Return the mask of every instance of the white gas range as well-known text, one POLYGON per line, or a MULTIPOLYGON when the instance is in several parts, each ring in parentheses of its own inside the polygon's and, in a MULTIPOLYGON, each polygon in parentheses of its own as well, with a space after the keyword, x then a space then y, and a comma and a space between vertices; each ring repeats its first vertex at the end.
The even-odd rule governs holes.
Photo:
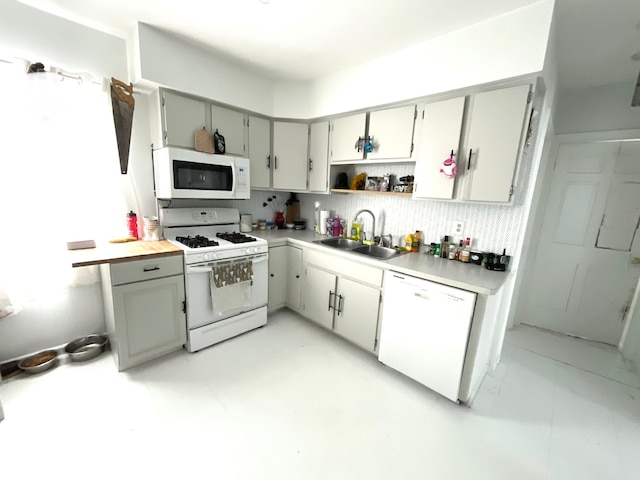
POLYGON ((238 210, 233 208, 162 208, 160 212, 160 223, 165 239, 184 250, 187 330, 187 351, 194 352, 209 346, 266 324, 267 318, 268 284, 268 245, 265 240, 238 232, 240 216, 238 210))

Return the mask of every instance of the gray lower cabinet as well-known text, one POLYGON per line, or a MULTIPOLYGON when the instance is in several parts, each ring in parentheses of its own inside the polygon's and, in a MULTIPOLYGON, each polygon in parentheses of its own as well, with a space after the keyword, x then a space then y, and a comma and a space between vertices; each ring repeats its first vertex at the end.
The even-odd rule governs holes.
POLYGON ((304 297, 302 315, 343 337, 353 343, 372 352, 376 351, 383 271, 377 268, 307 248, 304 254, 305 268, 304 297))
POLYGON ((287 261, 287 246, 277 246, 269 248, 269 253, 268 268, 269 272, 268 285, 268 310, 273 310, 284 306, 286 299, 287 261))
POLYGON ((102 284, 106 323, 113 356, 119 372, 179 349, 186 343, 185 292, 184 288, 183 261, 182 256, 173 256, 133 261, 115 264, 101 264, 102 284))

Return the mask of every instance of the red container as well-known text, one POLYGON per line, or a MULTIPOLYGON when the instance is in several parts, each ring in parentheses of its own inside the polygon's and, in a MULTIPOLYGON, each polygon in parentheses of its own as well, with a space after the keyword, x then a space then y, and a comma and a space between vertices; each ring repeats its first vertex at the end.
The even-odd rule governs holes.
POLYGON ((137 219, 137 215, 132 211, 130 211, 127 215, 127 220, 128 230, 129 236, 133 237, 137 239, 139 238, 138 231, 137 219))

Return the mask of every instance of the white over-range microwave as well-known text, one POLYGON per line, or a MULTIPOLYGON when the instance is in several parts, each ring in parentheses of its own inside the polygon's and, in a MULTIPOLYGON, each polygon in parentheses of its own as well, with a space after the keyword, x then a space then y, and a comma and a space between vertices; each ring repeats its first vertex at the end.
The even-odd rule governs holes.
POLYGON ((250 199, 250 160, 245 158, 206 153, 190 150, 171 147, 167 147, 153 151, 154 175, 156 199, 250 199))

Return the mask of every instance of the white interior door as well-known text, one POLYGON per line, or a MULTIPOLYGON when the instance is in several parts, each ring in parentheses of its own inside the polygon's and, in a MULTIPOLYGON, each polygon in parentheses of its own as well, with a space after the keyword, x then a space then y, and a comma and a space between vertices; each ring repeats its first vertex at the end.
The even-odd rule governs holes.
POLYGON ((640 236, 637 231, 640 218, 640 142, 592 142, 576 144, 561 144, 558 150, 555 168, 535 261, 531 284, 521 322, 615 345, 619 343, 624 324, 640 273, 640 236))

